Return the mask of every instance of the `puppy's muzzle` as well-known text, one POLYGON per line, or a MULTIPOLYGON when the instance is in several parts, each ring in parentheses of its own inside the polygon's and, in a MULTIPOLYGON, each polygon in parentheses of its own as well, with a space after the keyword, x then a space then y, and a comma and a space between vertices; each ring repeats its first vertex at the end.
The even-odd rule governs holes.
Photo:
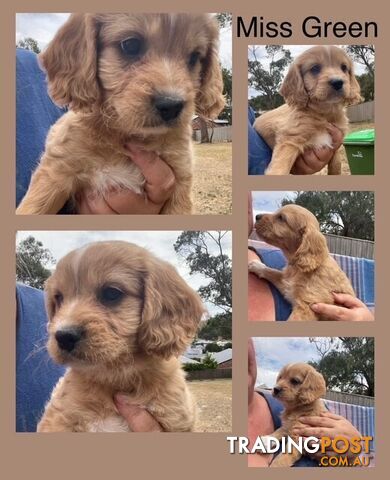
POLYGON ((72 352, 83 337, 85 333, 84 329, 77 327, 69 327, 56 331, 55 338, 60 349, 67 352, 72 352))
POLYGON ((276 385, 273 389, 273 396, 277 397, 282 391, 282 388, 277 386, 276 385))
POLYGON ((161 94, 154 97, 152 102, 160 117, 164 122, 170 122, 174 120, 179 116, 183 109, 184 105, 184 101, 182 98, 174 96, 161 94))
POLYGON ((345 82, 341 79, 336 78, 334 79, 329 80, 329 84, 334 90, 338 92, 339 91, 343 88, 344 83, 345 82))

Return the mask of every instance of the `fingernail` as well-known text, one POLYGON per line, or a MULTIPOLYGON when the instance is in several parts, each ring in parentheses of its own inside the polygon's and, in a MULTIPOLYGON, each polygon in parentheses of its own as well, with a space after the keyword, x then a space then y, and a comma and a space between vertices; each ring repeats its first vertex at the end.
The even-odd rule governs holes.
POLYGON ((318 311, 318 304, 311 304, 310 307, 313 311, 318 311))
POLYGON ((123 405, 129 405, 129 399, 127 395, 122 393, 119 393, 115 395, 115 400, 119 403, 123 405))

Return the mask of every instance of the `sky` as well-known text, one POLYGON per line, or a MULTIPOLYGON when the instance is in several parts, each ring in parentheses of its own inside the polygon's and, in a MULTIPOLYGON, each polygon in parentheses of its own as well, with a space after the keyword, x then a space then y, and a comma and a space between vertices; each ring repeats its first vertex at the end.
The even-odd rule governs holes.
MULTIPOLYGON (((109 240, 123 240, 134 243, 149 250, 162 259, 167 261, 174 265, 182 276, 192 288, 196 290, 202 285, 206 285, 208 282, 203 275, 198 274, 194 275, 190 275, 189 270, 185 263, 184 259, 175 252, 173 246, 181 231, 18 231, 16 239, 17 244, 30 235, 42 242, 44 247, 49 249, 56 261, 72 250, 94 241, 109 240)), ((232 242, 231 231, 222 240, 223 249, 225 254, 232 258, 232 242)), ((211 304, 205 303, 206 306, 211 316, 221 311, 211 304)), ((217 249, 210 246, 211 253, 217 253, 217 249)))
MULTIPOLYGON (((270 61, 267 57, 266 53, 265 46, 259 45, 249 45, 248 48, 248 59, 254 59, 252 51, 253 47, 256 47, 256 59, 262 63, 263 67, 268 68, 270 61)), ((289 50, 290 50, 293 60, 304 51, 316 45, 285 45, 284 47, 289 50)), ((357 62, 354 62, 355 74, 360 75, 365 72, 365 67, 357 62)), ((248 99, 258 95, 258 92, 248 85, 248 99)), ((342 47, 342 44, 337 46, 342 47)))
POLYGON ((282 199, 286 198, 294 198, 294 193, 296 192, 290 191, 252 191, 252 201, 254 217, 259 213, 272 213, 279 209, 282 199))
MULTIPOLYGON (((38 41, 39 48, 44 49, 53 37, 58 28, 64 23, 70 14, 68 13, 20 13, 16 15, 16 42, 25 37, 31 37, 38 41)), ((220 59, 223 66, 227 68, 231 69, 232 65, 232 29, 229 27, 220 30, 220 59)))
MULTIPOLYGON (((313 343, 310 342, 308 337, 255 337, 253 340, 255 349, 257 368, 257 380, 256 385, 271 388, 275 385, 278 373, 284 365, 289 363, 314 361, 318 361, 320 357, 313 343)), ((322 337, 316 337, 318 340, 322 337)))

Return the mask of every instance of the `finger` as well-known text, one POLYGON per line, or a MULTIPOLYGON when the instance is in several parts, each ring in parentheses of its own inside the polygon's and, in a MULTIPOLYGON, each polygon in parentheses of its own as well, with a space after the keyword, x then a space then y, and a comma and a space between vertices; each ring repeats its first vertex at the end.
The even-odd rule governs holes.
POLYGON ((315 313, 327 318, 327 320, 338 321, 351 321, 351 312, 346 308, 334 305, 322 303, 316 303, 309 306, 315 313))
POLYGON ((327 412, 323 412, 319 415, 322 417, 326 417, 335 420, 344 420, 344 417, 341 416, 333 413, 329 411, 325 411, 327 412))
POLYGON ((129 403, 129 399, 125 395, 117 394, 114 399, 117 408, 119 412, 127 422, 131 431, 136 432, 162 432, 162 427, 155 419, 145 408, 129 403))
POLYGON ((172 192, 175 184, 175 177, 172 170, 155 152, 143 151, 137 148, 126 146, 131 154, 132 161, 139 167, 145 178, 145 190, 150 200, 157 204, 163 204, 168 199, 172 192))
POLYGON ((337 303, 344 306, 348 308, 359 307, 364 306, 364 303, 362 302, 357 298, 351 295, 343 293, 332 292, 333 295, 336 302, 337 303))
POLYGON ((130 190, 120 190, 118 191, 107 194, 105 199, 108 205, 119 214, 158 214, 161 209, 161 205, 157 205, 152 202, 144 195, 138 194, 130 190))
POLYGON ((329 436, 330 438, 332 430, 324 427, 311 427, 307 426, 309 427, 303 427, 299 428, 297 427, 293 429, 292 434, 301 437, 309 437, 314 436, 312 437, 320 438, 324 436, 329 436))
MULTIPOLYGON (((323 427, 330 428, 334 427, 334 423, 333 419, 332 419, 327 416, 318 415, 314 416, 303 416, 298 418, 299 422, 305 425, 308 425, 316 427, 323 427)), ((298 426, 295 428, 306 428, 304 427, 298 426)))
POLYGON ((118 213, 113 209, 110 206, 106 201, 103 195, 97 195, 97 196, 90 192, 88 192, 82 197, 80 209, 81 213, 96 214, 107 214, 111 215, 118 213))
POLYGON ((344 134, 340 128, 333 124, 329 124, 327 128, 327 129, 330 134, 332 139, 332 143, 334 151, 338 149, 341 145, 343 141, 344 137, 344 134))

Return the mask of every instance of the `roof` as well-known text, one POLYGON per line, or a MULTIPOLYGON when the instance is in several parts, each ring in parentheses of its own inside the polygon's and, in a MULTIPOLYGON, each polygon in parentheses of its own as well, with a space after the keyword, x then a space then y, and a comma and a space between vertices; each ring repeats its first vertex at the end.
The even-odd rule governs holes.
POLYGON ((217 362, 219 364, 223 363, 232 359, 232 349, 230 348, 224 350, 219 352, 215 352, 211 353, 212 358, 214 358, 217 362))
POLYGON ((179 358, 181 363, 184 364, 190 364, 188 363, 197 364, 201 362, 196 361, 184 356, 180 356, 180 358, 179 358))

